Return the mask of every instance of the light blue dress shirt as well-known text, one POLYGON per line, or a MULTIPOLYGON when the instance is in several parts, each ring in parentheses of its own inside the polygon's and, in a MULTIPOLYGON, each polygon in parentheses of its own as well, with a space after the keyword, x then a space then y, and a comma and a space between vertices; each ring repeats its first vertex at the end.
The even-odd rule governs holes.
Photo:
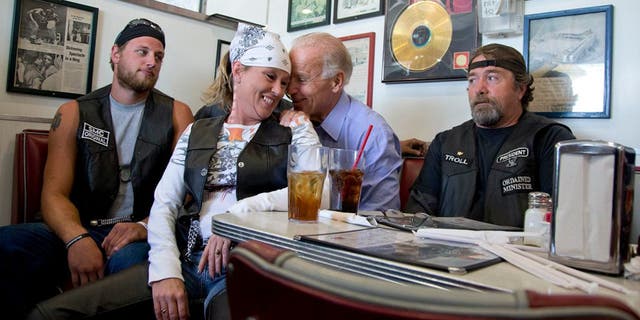
POLYGON ((402 162, 399 139, 383 117, 361 102, 343 92, 337 104, 320 125, 315 127, 323 146, 337 148, 358 150, 365 137, 368 128, 371 123, 373 127, 364 151, 365 167, 359 210, 373 210, 400 209, 399 188, 399 175, 402 162))

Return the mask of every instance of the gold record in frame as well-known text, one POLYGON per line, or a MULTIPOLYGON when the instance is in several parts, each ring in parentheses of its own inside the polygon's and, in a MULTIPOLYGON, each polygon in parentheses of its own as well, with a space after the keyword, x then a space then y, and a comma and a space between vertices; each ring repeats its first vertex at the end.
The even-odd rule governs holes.
POLYGON ((450 16, 444 8, 438 2, 428 0, 417 2, 409 6, 400 14, 393 27, 391 35, 391 50, 396 61, 403 67, 411 71, 422 71, 427 70, 438 63, 447 51, 451 43, 453 28, 450 16))

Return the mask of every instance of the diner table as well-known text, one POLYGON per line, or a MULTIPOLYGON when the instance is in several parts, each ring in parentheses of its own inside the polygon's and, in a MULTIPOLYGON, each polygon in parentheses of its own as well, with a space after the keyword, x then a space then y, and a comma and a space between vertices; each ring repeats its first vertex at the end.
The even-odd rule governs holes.
MULTIPOLYGON (((249 213, 227 213, 215 215, 212 223, 213 233, 238 242, 249 240, 257 240, 279 248, 286 249, 296 252, 302 258, 345 271, 398 283, 414 283, 444 290, 460 289, 481 292, 511 292, 518 289, 525 289, 550 294, 591 294, 578 290, 559 287, 535 276, 505 261, 461 274, 433 269, 418 265, 394 261, 322 244, 298 240, 300 236, 365 229, 367 227, 321 217, 316 222, 308 223, 289 222, 287 212, 251 212, 249 213)), ((621 276, 613 276, 592 273, 596 276, 624 287, 628 291, 624 293, 601 287, 597 287, 592 293, 614 297, 624 302, 640 315, 640 281, 628 280, 621 276)))

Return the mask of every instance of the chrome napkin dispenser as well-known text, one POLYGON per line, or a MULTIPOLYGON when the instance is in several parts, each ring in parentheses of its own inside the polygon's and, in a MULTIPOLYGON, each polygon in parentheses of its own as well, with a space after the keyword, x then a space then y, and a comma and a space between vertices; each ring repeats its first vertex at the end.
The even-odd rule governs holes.
POLYGON ((628 258, 629 240, 633 208, 634 175, 635 153, 633 149, 611 142, 584 140, 572 140, 558 143, 555 150, 554 161, 553 214, 551 224, 551 235, 549 259, 568 266, 611 274, 620 274, 623 270, 623 264, 628 258))

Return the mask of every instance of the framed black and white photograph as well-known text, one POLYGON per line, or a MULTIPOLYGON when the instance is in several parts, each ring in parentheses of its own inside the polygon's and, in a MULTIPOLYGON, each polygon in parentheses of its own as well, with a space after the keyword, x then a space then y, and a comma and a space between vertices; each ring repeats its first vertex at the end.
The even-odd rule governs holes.
POLYGON ((216 62, 214 68, 214 77, 217 77, 217 73, 220 62, 222 58, 229 50, 230 42, 225 40, 218 39, 217 45, 216 56, 216 62))
POLYGON ((384 0, 368 0, 364 1, 358 0, 334 0, 333 19, 333 23, 340 23, 368 18, 383 15, 384 13, 384 0))
POLYGON ((288 8, 287 31, 290 32, 319 26, 328 25, 330 21, 330 0, 289 0, 288 4, 288 8))
POLYGON ((372 107, 373 72, 375 41, 375 33, 371 32, 369 33, 358 34, 339 38, 343 43, 351 55, 353 67, 352 75, 348 84, 344 90, 353 97, 366 104, 367 106, 372 107))
POLYGON ((612 28, 613 5, 600 6, 528 15, 525 15, 523 52, 529 71, 534 77, 534 99, 529 105, 528 110, 550 117, 561 118, 610 118, 611 66, 612 28))
POLYGON ((33 0, 16 0, 15 4, 13 30, 7 81, 7 91, 39 95, 69 98, 75 98, 88 93, 92 90, 92 80, 98 9, 93 7, 65 1, 33 0))

